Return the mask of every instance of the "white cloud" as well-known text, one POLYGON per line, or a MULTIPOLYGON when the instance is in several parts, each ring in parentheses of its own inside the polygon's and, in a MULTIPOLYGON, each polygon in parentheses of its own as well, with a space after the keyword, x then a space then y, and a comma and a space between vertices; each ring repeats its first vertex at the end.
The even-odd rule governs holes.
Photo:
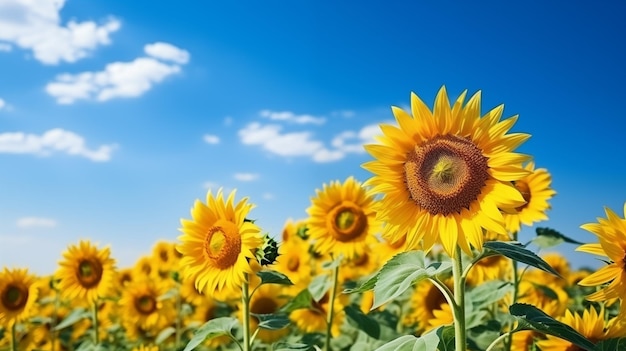
POLYGON ((323 143, 312 139, 312 134, 308 132, 281 133, 282 126, 272 124, 266 125, 262 125, 257 122, 252 122, 238 132, 241 140, 243 144, 254 145, 260 145, 265 149, 275 154, 282 156, 303 156, 312 155, 317 151, 323 148, 323 143))
POLYGON ((251 173, 235 173, 234 176, 235 179, 239 181, 246 182, 257 180, 259 178, 259 174, 251 173))
POLYGON ((7 106, 6 102, 1 98, 0 99, 0 110, 1 110, 7 106))
POLYGON ((332 111, 331 114, 333 116, 338 116, 344 118, 351 118, 355 116, 356 114, 354 111, 350 110, 335 110, 337 111, 332 111))
POLYGON ((104 162, 110 160, 112 152, 116 146, 115 144, 102 145, 96 149, 90 149, 85 145, 85 141, 83 137, 75 133, 58 128, 47 131, 41 135, 31 134, 26 134, 22 132, 16 132, 0 133, 0 153, 29 154, 33 154, 43 156, 48 156, 55 152, 63 152, 70 155, 81 156, 96 162, 104 162))
POLYGON ((281 111, 283 112, 267 110, 261 110, 259 115, 268 119, 278 121, 284 121, 293 123, 298 124, 315 124, 320 125, 325 123, 325 118, 321 117, 317 117, 310 115, 306 114, 302 115, 297 115, 292 112, 288 111, 281 111))
POLYGON ((205 134, 203 137, 203 139, 206 143, 211 144, 217 144, 220 142, 220 138, 218 136, 209 134, 205 134))
POLYGON ((22 217, 17 220, 16 226, 20 228, 53 228, 57 226, 57 222, 53 219, 37 217, 22 217))
POLYGON ((12 46, 9 44, 0 42, 0 52, 8 52, 12 51, 12 46))
POLYGON ((271 200, 275 198, 274 194, 267 192, 265 193, 263 193, 262 198, 266 200, 271 200))
POLYGON ((181 66, 174 64, 168 64, 151 57, 140 57, 130 62, 116 62, 108 64, 103 71, 91 72, 84 72, 77 74, 62 74, 57 76, 55 81, 47 84, 46 89, 47 93, 56 98, 59 104, 71 104, 78 100, 94 100, 102 102, 115 98, 127 98, 140 96, 152 88, 154 84, 163 81, 166 77, 181 72, 181 66))
POLYGON ((32 50, 35 59, 45 64, 57 64, 62 61, 71 63, 86 57, 99 46, 111 44, 110 34, 117 31, 121 26, 120 21, 114 18, 109 18, 99 24, 93 21, 78 22, 71 20, 65 25, 61 23, 60 13, 66 0, 1 0, 0 5, 0 40, 13 44, 23 49, 32 50))
POLYGON ((161 60, 174 62, 180 64, 184 64, 188 63, 190 56, 189 52, 181 49, 171 44, 163 42, 155 42, 157 43, 149 44, 145 45, 144 52, 148 55, 161 60))

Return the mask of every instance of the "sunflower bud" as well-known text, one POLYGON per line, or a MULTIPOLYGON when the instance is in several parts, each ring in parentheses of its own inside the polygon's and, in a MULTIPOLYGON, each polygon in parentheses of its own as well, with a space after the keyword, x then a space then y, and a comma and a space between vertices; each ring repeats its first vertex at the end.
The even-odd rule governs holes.
POLYGON ((257 258, 260 264, 263 266, 269 265, 274 263, 279 255, 278 250, 278 244, 273 238, 269 237, 269 233, 265 233, 263 238, 264 242, 261 248, 261 250, 257 251, 257 258))

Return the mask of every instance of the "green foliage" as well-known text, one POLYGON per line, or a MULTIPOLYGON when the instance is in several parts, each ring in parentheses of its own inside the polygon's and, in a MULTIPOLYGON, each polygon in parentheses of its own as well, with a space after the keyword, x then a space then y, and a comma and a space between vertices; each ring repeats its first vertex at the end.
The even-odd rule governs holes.
POLYGON ((412 335, 405 335, 389 342, 376 349, 376 351, 437 351, 440 342, 440 338, 438 334, 440 327, 424 334, 420 337, 416 337, 412 335))
POLYGON ((82 308, 77 308, 73 310, 64 320, 53 328, 54 332, 68 327, 74 324, 83 319, 91 317, 91 313, 84 308, 80 307, 82 308))
POLYGON ((239 321, 237 319, 230 317, 221 317, 208 321, 196 330, 193 336, 186 346, 184 351, 190 351, 208 339, 214 338, 223 335, 230 335, 232 338, 232 329, 239 325, 239 321))
POLYGON ((169 326, 171 327, 167 327, 160 332, 155 339, 155 343, 156 345, 160 345, 164 341, 166 340, 176 332, 176 328, 169 326))
POLYGON ((614 338, 610 339, 604 340, 596 344, 593 350, 594 351, 626 351, 626 338, 614 338))
POLYGON ((363 313, 359 307, 355 305, 349 305, 344 310, 350 321, 354 322, 356 327, 364 332, 373 338, 378 339, 380 336, 380 325, 376 320, 369 316, 363 313))
POLYGON ((483 247, 492 251, 519 262, 535 267, 559 277, 561 276, 546 262, 543 259, 524 247, 521 243, 515 242, 488 241, 484 243, 483 247))
POLYGON ((256 314, 252 313, 251 315, 257 318, 259 321, 258 327, 263 329, 276 330, 282 329, 288 326, 291 322, 287 314, 282 313, 274 314, 256 314))
POLYGON ((304 289, 297 295, 292 299, 287 302, 280 310, 280 311, 285 313, 289 313, 295 310, 305 308, 309 308, 313 300, 313 297, 308 289, 304 289))
POLYGON ((570 238, 553 229, 549 228, 541 227, 537 227, 536 232, 537 236, 530 241, 537 246, 542 249, 549 248, 560 244, 564 242, 573 244, 582 245, 583 243, 570 238))
POLYGON ((270 270, 263 270, 256 273, 261 279, 260 285, 267 284, 292 285, 294 283, 284 274, 276 271, 270 270))
POLYGON ((329 290, 332 286, 333 283, 331 279, 329 279, 328 275, 319 275, 314 277, 310 284, 309 283, 308 289, 312 297, 316 301, 320 301, 329 290))

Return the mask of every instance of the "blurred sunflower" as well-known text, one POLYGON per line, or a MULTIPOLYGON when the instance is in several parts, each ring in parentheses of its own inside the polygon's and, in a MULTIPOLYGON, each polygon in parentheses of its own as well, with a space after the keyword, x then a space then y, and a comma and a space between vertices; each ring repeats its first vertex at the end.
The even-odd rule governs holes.
MULTIPOLYGON (((269 284, 264 284, 259 287, 252 296, 250 300, 250 314, 276 314, 282 306, 288 301, 287 297, 283 294, 283 285, 269 284)), ((276 330, 259 329, 257 336, 260 341, 270 344, 288 334, 289 330, 288 328, 284 328, 276 330)), ((251 315, 250 320, 250 330, 254 332, 258 328, 259 320, 255 317, 251 315)), ((240 307, 238 316, 240 320, 243 320, 243 309, 240 307)))
POLYGON ((159 347, 157 346, 144 346, 143 344, 139 346, 132 349, 132 351, 159 351, 159 347))
MULTIPOLYGON (((567 310, 564 316, 557 318, 560 322, 570 326, 592 342, 596 343, 602 340, 613 338, 626 336, 626 323, 620 323, 614 318, 610 320, 605 324, 604 317, 604 311, 597 312, 592 306, 590 309, 584 310, 582 315, 567 310)), ((548 335, 545 340, 541 340, 536 343, 539 348, 543 351, 582 350, 578 346, 574 345, 570 342, 560 338, 548 335)))
MULTIPOLYGON (((330 290, 318 301, 313 300, 310 307, 292 311, 289 316, 290 319, 298 328, 306 333, 326 332, 326 321, 328 310, 330 307, 330 290)), ((333 310, 335 314, 333 320, 331 328, 331 334, 334 338, 340 334, 340 329, 344 321, 345 315, 344 309, 347 304, 349 299, 347 294, 342 294, 339 292, 335 299, 333 310)))
POLYGON ((175 252, 176 251, 174 243, 163 241, 159 241, 152 247, 152 259, 159 273, 162 278, 169 278, 170 272, 176 270, 179 262, 179 259, 175 252))
POLYGON ((544 275, 537 270, 533 270, 525 273, 522 279, 519 283, 518 290, 518 298, 517 302, 530 304, 535 306, 543 311, 547 314, 553 317, 557 317, 562 315, 568 307, 569 297, 567 293, 562 286, 549 281, 542 281, 544 275))
POLYGON ((312 270, 310 254, 308 252, 309 244, 305 241, 296 236, 285 242, 282 242, 279 247, 279 255, 276 263, 273 268, 277 271, 287 275, 294 285, 287 287, 285 293, 294 296, 308 286, 312 278, 311 270, 312 270))
POLYGON ((9 328, 15 323, 19 323, 30 316, 38 296, 38 287, 35 276, 30 274, 27 269, 11 269, 5 268, 0 274, 0 325, 9 328))
POLYGON ((535 350, 532 348, 535 341, 535 332, 530 330, 520 330, 522 331, 515 332, 512 337, 511 347, 511 351, 524 351, 535 350))
MULTIPOLYGON (((161 298, 167 291, 167 286, 158 283, 152 280, 145 279, 145 280, 136 281, 128 285, 124 291, 119 302, 123 320, 124 326, 136 326, 145 332, 152 333, 158 333, 166 326, 174 321, 176 314, 172 299, 161 298)), ((133 328, 126 328, 131 330, 133 328)))
POLYGON ((180 264, 183 269, 183 279, 194 279, 196 288, 208 295, 214 294, 214 291, 239 289, 244 281, 244 273, 254 273, 248 260, 256 260, 255 253, 263 243, 259 228, 251 221, 245 218, 254 205, 247 203, 247 197, 234 205, 235 191, 231 192, 225 203, 221 188, 214 198, 210 190, 207 195, 206 205, 197 199, 191 212, 193 220, 181 220, 182 226, 181 230, 183 234, 178 239, 183 242, 176 248, 183 254, 180 264))
POLYGON ((140 280, 149 277, 158 277, 158 274, 154 274, 159 270, 156 266, 156 261, 151 258, 153 257, 147 256, 141 256, 135 263, 133 267, 133 273, 136 278, 140 280))
POLYGON ((184 279, 181 283, 179 291, 181 297, 183 301, 188 303, 194 306, 202 305, 206 299, 211 299, 200 292, 195 288, 195 282, 190 279, 184 279))
POLYGON ((472 267, 467 277, 467 284, 471 286, 477 286, 485 282, 493 280, 510 280, 513 276, 513 268, 510 260, 502 255, 493 255, 481 259, 472 267))
POLYGON ((367 250, 361 254, 354 257, 343 264, 339 273, 339 282, 352 281, 358 281, 358 280, 371 275, 380 269, 381 264, 380 263, 379 256, 373 248, 377 246, 374 245, 369 245, 367 250))
MULTIPOLYGON (((606 218, 598 218, 598 223, 592 223, 584 224, 581 228, 590 231, 598 237, 600 243, 585 244, 578 247, 576 250, 610 258, 611 262, 579 282, 579 285, 586 286, 597 286, 611 282, 607 286, 598 291, 587 296, 587 299, 591 301, 601 301, 626 296, 626 220, 618 215, 609 208, 605 208, 606 218)), ((624 205, 624 213, 626 217, 626 202, 624 205)))
POLYGON ((80 299, 92 302, 99 298, 109 294, 114 285, 115 271, 114 265, 115 260, 110 257, 110 251, 108 247, 100 249, 94 246, 88 241, 81 241, 78 245, 70 245, 65 253, 63 253, 64 260, 59 262, 60 268, 55 272, 55 277, 60 280, 58 288, 65 297, 69 299, 80 299))
POLYGON ((549 219, 545 212, 551 208, 548 202, 556 193, 551 187, 551 176, 545 168, 535 169, 535 162, 529 162, 524 168, 531 173, 521 179, 514 182, 514 186, 520 191, 526 203, 516 208, 514 212, 508 213, 504 212, 504 217, 507 230, 512 233, 519 232, 522 224, 532 227, 533 223, 549 219))
POLYGON ((322 190, 316 189, 316 197, 311 199, 312 205, 306 210, 309 215, 308 226, 308 233, 313 243, 315 251, 323 255, 331 253, 337 257, 341 254, 347 260, 364 253, 368 244, 376 242, 374 234, 378 231, 379 225, 375 218, 374 203, 373 196, 368 195, 360 183, 351 176, 342 184, 338 181, 331 181, 329 185, 324 184, 322 190))
MULTIPOLYGON (((203 300, 199 304, 194 307, 194 312, 185 320, 190 333, 190 337, 192 337, 192 331, 196 329, 189 327, 193 324, 201 325, 213 319, 220 317, 218 314, 219 302, 210 297, 203 296, 203 300)), ((204 345, 208 346, 211 349, 218 349, 219 346, 228 344, 232 341, 229 336, 224 335, 205 340, 204 345)))
POLYGON ((454 317, 452 309, 448 303, 440 304, 440 308, 432 310, 433 316, 428 322, 428 326, 425 331, 429 331, 440 326, 451 325, 454 323, 454 317))
POLYGON ((480 249, 483 243, 483 228, 506 235, 504 219, 500 210, 512 211, 526 203, 523 197, 511 183, 519 180, 530 173, 521 166, 529 157, 512 151, 530 137, 527 133, 506 134, 516 121, 517 116, 500 121, 503 110, 502 104, 480 117, 480 92, 471 97, 464 107, 465 91, 451 107, 444 86, 437 95, 433 112, 414 94, 411 95, 412 116, 401 109, 392 107, 398 127, 381 123, 382 135, 378 137, 379 144, 371 144, 364 147, 376 159, 366 163, 362 167, 375 174, 364 184, 373 186, 372 192, 384 194, 377 208, 377 218, 385 223, 383 236, 395 243, 406 234, 407 250, 418 248, 429 250, 437 242, 441 243, 448 254, 453 257, 458 244, 466 253, 471 254, 471 246, 480 249))
MULTIPOLYGON (((431 328, 431 320, 441 320, 435 314, 435 310, 442 310, 444 305, 448 305, 446 298, 434 284, 428 280, 418 282, 410 299, 410 310, 404 317, 403 324, 416 328, 417 332, 422 332, 431 328)), ((446 281, 446 285, 452 290, 452 285, 450 281, 446 281)))

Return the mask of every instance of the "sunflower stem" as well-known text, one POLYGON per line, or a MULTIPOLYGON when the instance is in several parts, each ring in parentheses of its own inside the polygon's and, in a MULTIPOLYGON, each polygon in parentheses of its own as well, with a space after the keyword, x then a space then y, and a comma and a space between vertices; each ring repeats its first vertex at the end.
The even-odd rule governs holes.
POLYGON ((17 324, 14 320, 13 323, 11 325, 11 350, 13 351, 17 351, 16 332, 16 324, 17 324))
POLYGON ((242 294, 243 316, 243 351, 251 351, 250 333, 250 308, 249 304, 250 300, 249 295, 249 291, 248 274, 244 273, 245 280, 242 285, 242 294))
POLYGON ((335 264, 332 277, 333 282, 331 287, 330 304, 327 315, 327 326, 326 330, 325 351, 331 351, 330 343, 332 335, 332 326, 334 315, 334 303, 336 296, 336 287, 338 282, 338 278, 339 264, 335 264))
POLYGON ((98 305, 97 298, 93 303, 93 315, 92 313, 93 320, 92 325, 93 323, 94 335, 94 344, 96 347, 99 343, 99 335, 98 328, 99 330, 98 321, 98 305))
POLYGON ((463 267, 460 247, 455 247, 455 256, 453 260, 454 297, 455 303, 454 316, 455 338, 455 351, 466 351, 466 331, 465 324, 466 326, 465 313, 465 280, 463 276, 463 267))
POLYGON ((180 285, 181 284, 177 283, 176 288, 177 288, 176 299, 176 314, 177 312, 176 318, 175 325, 176 323, 175 332, 175 350, 178 350, 180 345, 181 337, 180 333, 181 329, 181 304, 180 285))
MULTIPOLYGON (((518 293, 520 280, 518 274, 518 263, 516 260, 512 260, 513 280, 513 287, 514 285, 512 300, 512 304, 517 302, 518 293)), ((505 350, 510 351, 512 346, 512 334, 510 333, 503 334, 508 336, 505 341, 505 350)), ((514 232, 512 235, 512 240, 517 242, 518 237, 518 233, 514 232)), ((514 325, 514 322, 509 322, 509 329, 513 329, 514 325)))
POLYGON ((503 340, 507 340, 512 339, 512 333, 510 332, 508 332, 501 335, 492 342, 485 351, 489 351, 493 350, 496 345, 503 340))

